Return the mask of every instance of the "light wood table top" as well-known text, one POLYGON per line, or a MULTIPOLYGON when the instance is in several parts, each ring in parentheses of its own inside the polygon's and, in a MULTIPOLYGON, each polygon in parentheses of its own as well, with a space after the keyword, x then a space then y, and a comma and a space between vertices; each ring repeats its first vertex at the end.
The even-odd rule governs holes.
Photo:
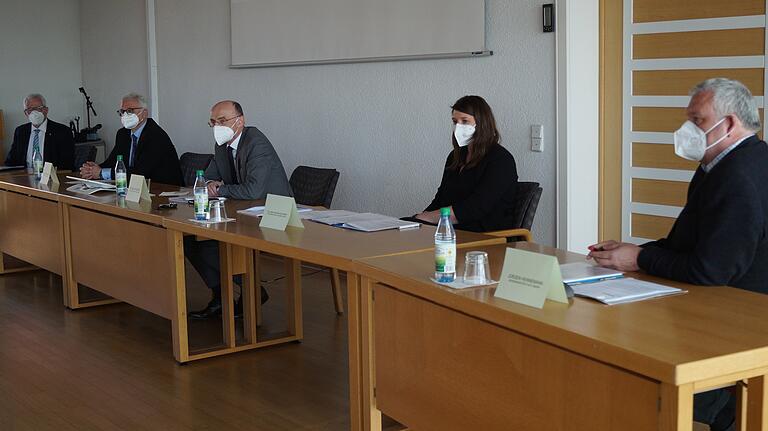
MULTIPOLYGON (((620 305, 607 306, 592 300, 576 298, 565 304, 548 301, 541 310, 494 297, 495 286, 455 290, 431 282, 433 253, 417 253, 408 255, 366 259, 359 262, 356 271, 362 275, 439 304, 598 360, 614 364, 650 377, 676 385, 721 377, 727 374, 768 367, 768 321, 765 317, 768 306, 768 296, 735 288, 692 286, 631 272, 627 276, 689 290, 686 294, 620 305)), ((457 274, 463 273, 465 251, 480 250, 488 251, 492 276, 498 281, 502 267, 506 245, 460 249, 457 261, 457 274)), ((515 243, 510 246, 557 256, 561 263, 583 260, 585 256, 527 243, 515 243)))
MULTIPOLYGON (((284 231, 259 228, 260 218, 239 214, 235 211, 253 206, 253 202, 228 200, 226 205, 228 217, 237 218, 236 222, 215 224, 201 224, 188 220, 192 217, 191 210, 171 212, 163 223, 168 228, 229 243, 285 256, 289 256, 304 261, 350 271, 353 260, 370 257, 391 255, 433 249, 435 227, 423 225, 419 229, 394 230, 366 233, 326 225, 307 220, 303 221, 305 229, 289 227, 284 231)), ((503 243, 504 239, 471 232, 461 231, 457 233, 459 248, 464 244, 494 244, 503 243)))

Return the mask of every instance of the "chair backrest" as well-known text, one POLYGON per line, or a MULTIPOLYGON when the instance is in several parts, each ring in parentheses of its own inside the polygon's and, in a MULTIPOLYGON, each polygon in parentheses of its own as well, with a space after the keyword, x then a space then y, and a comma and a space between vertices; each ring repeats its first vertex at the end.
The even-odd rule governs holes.
POLYGON ((519 182, 516 200, 514 217, 517 227, 530 230, 533 222, 540 198, 542 194, 543 190, 537 182, 519 182))
POLYGON ((289 180, 296 202, 300 204, 314 206, 323 206, 329 209, 340 174, 336 169, 319 168, 304 166, 298 166, 293 172, 289 180))
POLYGON ((74 158, 74 171, 77 171, 85 162, 90 161, 95 161, 97 150, 96 146, 84 144, 75 145, 74 158))
POLYGON ((193 186, 196 179, 196 170, 206 170, 214 156, 211 154, 205 154, 186 152, 180 158, 180 164, 184 181, 184 185, 189 187, 193 186))

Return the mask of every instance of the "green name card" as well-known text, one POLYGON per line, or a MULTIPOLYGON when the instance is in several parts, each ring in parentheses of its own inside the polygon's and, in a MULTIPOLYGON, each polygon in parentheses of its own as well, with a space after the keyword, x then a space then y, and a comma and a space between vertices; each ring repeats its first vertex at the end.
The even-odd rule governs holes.
POLYGON ((495 296, 515 302, 538 308, 542 308, 546 299, 552 300, 563 303, 568 303, 557 258, 553 256, 530 252, 507 247, 501 276, 499 284, 495 292, 495 296))
POLYGON ((288 225, 299 228, 305 228, 299 216, 295 200, 291 197, 269 194, 266 200, 264 212, 260 223, 260 227, 284 231, 288 225))

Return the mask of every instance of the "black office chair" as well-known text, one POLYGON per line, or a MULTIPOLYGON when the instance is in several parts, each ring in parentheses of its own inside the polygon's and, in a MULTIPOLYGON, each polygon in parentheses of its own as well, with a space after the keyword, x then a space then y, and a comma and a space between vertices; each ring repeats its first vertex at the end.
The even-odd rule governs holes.
MULTIPOLYGON (((330 208, 340 173, 335 169, 318 168, 305 166, 298 166, 291 175, 289 182, 293 191, 295 200, 299 204, 314 206, 322 206, 326 208, 330 208)), ((338 314, 343 314, 344 307, 340 289, 340 278, 338 270, 331 268, 330 275, 335 309, 338 314)))
POLYGON ((304 166, 298 166, 293 172, 290 178, 289 182, 293 191, 296 202, 300 204, 312 206, 322 206, 330 209, 331 203, 340 174, 336 169, 319 168, 304 166))
POLYGON ((92 145, 76 145, 74 153, 74 166, 73 171, 78 171, 82 165, 86 162, 90 161, 94 161, 97 153, 97 148, 92 145))
POLYGON ((510 229, 491 232, 486 233, 493 236, 504 237, 509 241, 519 238, 531 243, 533 239, 530 231, 543 190, 537 182, 519 182, 516 200, 514 216, 515 225, 520 227, 514 229, 510 229))
POLYGON ((185 186, 192 187, 196 179, 196 170, 206 170, 214 156, 211 154, 205 154, 186 152, 180 158, 180 162, 184 183, 185 186))

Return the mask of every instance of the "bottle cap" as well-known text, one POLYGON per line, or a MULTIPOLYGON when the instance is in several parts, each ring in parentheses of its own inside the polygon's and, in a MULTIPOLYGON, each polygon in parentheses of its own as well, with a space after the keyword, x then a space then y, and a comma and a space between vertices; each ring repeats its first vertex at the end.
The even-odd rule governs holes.
POLYGON ((116 158, 117 161, 121 161, 123 160, 123 156, 121 155, 117 155, 116 158))
POLYGON ((444 207, 440 209, 440 215, 443 216, 449 216, 450 214, 450 208, 448 207, 444 207))
POLYGON ((196 173, 197 176, 201 176, 204 175, 204 170, 197 170, 196 173))

